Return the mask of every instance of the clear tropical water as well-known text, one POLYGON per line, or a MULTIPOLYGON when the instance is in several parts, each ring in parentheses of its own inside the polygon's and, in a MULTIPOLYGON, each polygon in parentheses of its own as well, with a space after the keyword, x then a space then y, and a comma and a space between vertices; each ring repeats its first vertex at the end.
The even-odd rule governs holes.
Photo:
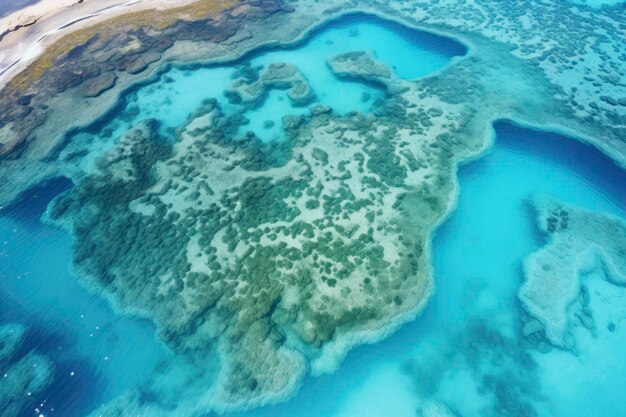
MULTIPOLYGON (((491 375, 506 375, 518 386, 540 392, 546 399, 528 395, 527 402, 542 415, 565 416, 615 415, 617 397, 625 390, 626 361, 605 362, 605 357, 622 358, 626 329, 619 327, 612 333, 600 332, 596 340, 582 335, 581 353, 524 351, 518 331, 520 317, 516 293, 521 281, 521 261, 544 242, 535 227, 528 201, 533 195, 547 193, 573 205, 614 214, 626 218, 626 174, 595 150, 569 139, 499 124, 494 149, 482 158, 459 169, 461 191, 457 209, 437 233, 434 243, 434 264, 438 290, 423 315, 386 340, 351 352, 335 374, 308 378, 297 395, 286 403, 234 415, 243 416, 361 417, 414 416, 422 401, 433 399, 445 401, 467 416, 480 416, 485 406, 508 399, 484 385, 484 369, 476 370, 463 358, 473 355, 491 375), (444 376, 437 388, 420 386, 419 371, 444 376), (475 324, 488 321, 490 331, 505 335, 506 344, 486 343, 485 329, 475 324), (529 359, 537 365, 527 369, 525 361, 529 359), (409 367, 406 362, 415 358, 419 360, 409 367)), ((43 415, 78 416, 151 378, 159 364, 171 356, 156 338, 154 326, 143 320, 117 315, 103 299, 84 290, 69 270, 72 241, 68 234, 39 222, 49 199, 71 185, 59 179, 34 190, 0 215, 0 321, 26 323, 31 330, 24 350, 35 349, 52 357, 56 367, 54 384, 36 400, 43 415)), ((295 64, 301 69, 318 96, 318 102, 331 106, 341 113, 356 110, 366 112, 383 92, 369 85, 336 80, 325 66, 325 60, 336 53, 365 49, 372 50, 402 78, 411 79, 433 73, 463 51, 458 44, 403 29, 397 25, 361 16, 348 18, 318 30, 310 40, 294 48, 257 51, 236 64, 267 65, 278 60, 295 64)), ((155 82, 131 91, 121 112, 106 118, 97 128, 113 132, 100 138, 105 148, 111 139, 139 120, 156 116, 165 129, 178 127, 205 98, 217 98, 228 113, 239 109, 223 100, 222 92, 230 83, 234 68, 226 66, 166 70, 155 82)), ((252 130, 265 140, 281 139, 280 115, 309 111, 291 106, 283 91, 274 91, 261 107, 243 113, 251 121, 244 129, 252 130), (267 120, 277 121, 275 130, 263 128, 267 120)), ((599 291, 611 291, 623 298, 620 289, 602 287, 601 277, 589 277, 599 291)), ((609 313, 606 305, 592 301, 599 317, 609 313)))
MULTIPOLYGON (((507 374, 508 383, 537 391, 546 398, 542 401, 529 401, 538 414, 544 416, 565 416, 614 415, 620 408, 615 401, 626 388, 626 360, 606 360, 623 357, 623 345, 616 341, 626 336, 626 327, 618 328, 613 334, 603 329, 597 339, 581 335, 584 340, 579 355, 557 350, 546 354, 529 350, 530 358, 537 363, 536 370, 515 376, 516 369, 524 369, 525 364, 509 352, 514 348, 520 350, 518 288, 522 279, 521 264, 523 259, 542 245, 545 240, 538 233, 529 201, 532 196, 548 194, 573 205, 626 217, 626 173, 593 148, 561 136, 522 129, 503 123, 496 125, 497 136, 494 147, 487 155, 459 169, 460 193, 457 209, 438 231, 434 240, 434 261, 437 292, 422 316, 382 342, 353 350, 335 374, 310 379, 296 397, 288 403, 241 415, 263 417, 302 415, 349 417, 415 416, 420 404, 431 398, 420 394, 424 389, 412 379, 423 380, 445 374, 438 393, 434 398, 454 406, 464 417, 485 415, 483 407, 497 402, 498 394, 483 387, 481 380, 476 380, 472 366, 451 358, 475 355, 474 361, 484 361, 490 369, 487 374, 507 374), (509 344, 486 343, 476 325, 484 320, 492 329, 510 338, 509 344), (414 371, 406 371, 407 360, 418 357, 425 373, 420 379, 414 371)), ((613 286, 608 290, 618 299, 611 307, 605 306, 596 298, 594 314, 604 318, 614 305, 626 301, 626 289, 613 286)), ((604 286, 601 277, 590 277, 595 285, 604 286)), ((525 415, 512 412, 504 416, 525 415)))
POLYGON ((582 5, 586 5, 595 8, 600 8, 606 6, 610 6, 608 7, 624 4, 624 0, 569 0, 573 3, 581 4, 582 5))
MULTIPOLYGON (((441 351, 451 349, 455 355, 468 354, 450 340, 454 337, 481 339, 471 330, 478 320, 488 320, 497 331, 518 339, 519 309, 516 294, 521 278, 521 261, 544 242, 537 233, 527 199, 533 195, 547 193, 569 203, 626 217, 626 174, 594 149, 559 136, 539 133, 500 124, 494 149, 484 157, 461 168, 459 174, 461 191, 457 209, 436 234, 434 245, 434 260, 438 291, 424 314, 388 339, 353 351, 335 374, 308 379, 299 394, 287 403, 237 415, 246 416, 387 416, 414 416, 420 400, 409 373, 404 369, 405 360, 416 357, 442 371, 441 351)), ((3 305, 10 307, 2 312, 2 320, 25 321, 45 330, 29 339, 37 348, 52 354, 59 364, 59 371, 67 374, 44 396, 66 415, 78 415, 85 405, 116 394, 149 376, 158 358, 166 354, 154 337, 152 325, 137 320, 116 316, 103 301, 83 290, 68 272, 71 242, 66 234, 37 222, 40 211, 33 210, 31 200, 27 209, 2 216, 0 226, 2 242, 2 283, 3 305)), ((543 415, 564 416, 587 416, 605 407, 606 412, 593 415, 615 415, 616 402, 626 385, 622 377, 626 371, 626 360, 613 360, 608 366, 606 358, 623 358, 623 344, 616 342, 626 335, 626 328, 619 328, 613 333, 601 332, 597 339, 587 338, 579 355, 558 351, 547 353, 530 352, 539 369, 514 383, 537 387, 547 400, 532 403, 543 415)), ((470 372, 462 366, 446 370, 453 376, 443 381, 439 396, 464 411, 464 416, 480 415, 481 405, 493 401, 492 393, 478 393, 479 382, 461 374, 470 372)), ((505 356, 505 360, 492 363, 496 369, 522 365, 505 356)), ((480 353, 488 362, 501 346, 495 345, 480 353)), ((611 291, 623 302, 626 290, 613 287, 611 291)), ((593 306, 598 316, 609 314, 600 303, 593 306)), ((45 191, 35 193, 45 200, 45 191)), ((604 281, 597 279, 594 285, 602 286, 604 281)))
POLYGON ((384 92, 376 87, 335 77, 325 62, 334 55, 352 51, 371 51, 401 78, 412 79, 431 74, 444 67, 455 56, 463 55, 466 51, 464 46, 450 39, 408 29, 398 24, 371 16, 359 14, 346 16, 338 21, 324 25, 296 46, 276 49, 262 48, 226 66, 191 68, 169 68, 154 82, 139 88, 128 96, 124 111, 117 114, 105 127, 116 133, 123 132, 138 121, 153 117, 159 120, 164 130, 176 128, 207 98, 216 98, 226 114, 242 113, 250 122, 240 128, 239 135, 251 131, 264 141, 283 139, 282 115, 308 113, 310 107, 320 103, 329 106, 341 115, 352 111, 369 112, 376 100, 384 97, 384 92), (279 62, 293 64, 300 70, 316 95, 316 100, 303 108, 291 105, 285 90, 271 90, 269 97, 258 107, 248 110, 238 105, 230 104, 223 92, 232 85, 236 67, 242 65, 249 65, 253 68, 266 68, 270 64, 279 62), (273 127, 267 127, 268 120, 273 127))
MULTIPOLYGON (((0 212, 0 294, 3 308, 0 314, 1 322, 18 322, 36 330, 28 339, 23 351, 34 349, 53 358, 56 368, 54 385, 41 397, 48 400, 37 408, 46 415, 53 412, 65 416, 77 416, 147 380, 158 365, 169 357, 169 353, 156 336, 154 326, 149 322, 117 315, 99 295, 90 294, 68 269, 71 260, 72 240, 67 234, 40 221, 49 201, 56 195, 71 186, 70 181, 61 179, 49 182, 27 192, 20 201, 0 212)), ((227 66, 166 69, 155 81, 132 90, 121 105, 85 132, 76 133, 73 140, 87 140, 103 150, 109 148, 115 138, 138 122, 150 118, 158 119, 165 133, 171 133, 206 99, 215 97, 228 115, 243 111, 228 102, 222 92, 231 85, 235 68, 240 65, 265 66, 275 62, 287 62, 298 66, 316 93, 317 99, 307 107, 292 107, 284 91, 272 90, 262 106, 246 111, 243 115, 251 121, 239 133, 251 130, 264 140, 282 139, 282 115, 308 112, 308 107, 320 103, 331 106, 336 112, 370 111, 375 100, 384 96, 383 90, 362 83, 339 80, 328 69, 326 60, 335 54, 358 50, 372 51, 402 78, 417 78, 434 72, 445 66, 453 56, 465 53, 464 46, 448 39, 407 29, 397 24, 366 15, 351 15, 322 27, 297 46, 279 49, 260 49, 227 66), (276 123, 273 129, 262 127, 268 119, 276 123)), ((93 158, 83 158, 80 162, 88 167, 93 158)))

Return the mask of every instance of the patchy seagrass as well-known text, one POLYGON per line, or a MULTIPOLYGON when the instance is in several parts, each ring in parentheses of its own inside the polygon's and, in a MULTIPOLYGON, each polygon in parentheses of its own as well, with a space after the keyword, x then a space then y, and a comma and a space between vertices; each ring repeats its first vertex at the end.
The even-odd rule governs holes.
POLYGON ((253 137, 231 138, 234 121, 224 116, 214 100, 208 100, 189 120, 173 143, 158 137, 156 122, 144 123, 124 135, 113 149, 98 162, 98 168, 52 204, 48 217, 70 230, 75 238, 74 263, 83 276, 112 296, 119 307, 144 312, 158 323, 161 337, 176 351, 202 356, 217 346, 222 354, 222 367, 216 388, 224 404, 246 404, 252 399, 293 390, 307 363, 323 353, 322 349, 329 341, 349 337, 352 331, 381 329, 401 312, 420 307, 432 290, 429 254, 424 247, 431 230, 447 210, 447 202, 453 192, 451 155, 466 151, 460 144, 425 134, 431 125, 454 122, 450 116, 406 117, 406 112, 397 112, 396 98, 388 100, 388 110, 381 108, 378 116, 317 114, 303 119, 288 142, 264 144, 253 137), (409 139, 420 131, 422 140, 409 139))

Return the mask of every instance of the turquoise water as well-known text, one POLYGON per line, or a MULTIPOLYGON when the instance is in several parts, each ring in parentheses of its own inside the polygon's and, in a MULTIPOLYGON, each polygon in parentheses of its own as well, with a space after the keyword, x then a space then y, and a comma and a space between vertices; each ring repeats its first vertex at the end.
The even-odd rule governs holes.
POLYGON ((600 8, 606 6, 613 6, 620 5, 625 3, 624 0, 568 0, 572 3, 580 4, 583 5, 587 5, 594 8, 600 8))
MULTIPOLYGON (((425 312, 385 341, 353 350, 335 374, 308 378, 297 395, 289 402, 234 416, 370 417, 413 416, 425 401, 444 401, 465 416, 501 415, 558 416, 620 415, 621 408, 616 402, 626 387, 623 343, 626 327, 619 327, 612 333, 601 331, 596 339, 580 333, 580 353, 553 351, 544 354, 528 348, 519 333, 520 313, 516 293, 521 281, 521 261, 544 243, 535 226, 528 198, 547 193, 573 205, 626 217, 626 174, 596 150, 569 139, 497 123, 495 148, 482 158, 459 169, 461 191, 457 209, 435 235, 434 258, 437 292, 425 312), (499 383, 506 380, 514 390, 503 392, 499 383), (485 408, 497 408, 499 413, 484 414, 485 408)), ((24 349, 34 349, 53 358, 56 380, 23 415, 33 415, 35 405, 43 415, 78 416, 154 377, 156 369, 171 357, 155 336, 155 326, 140 319, 118 316, 101 297, 87 292, 69 270, 72 241, 68 234, 39 222, 49 200, 71 184, 60 179, 29 191, 19 203, 0 213, 0 321, 24 323, 31 329, 24 349)), ((433 73, 465 50, 460 45, 429 35, 420 34, 371 17, 349 17, 317 31, 309 41, 294 48, 257 51, 239 62, 256 66, 281 61, 297 64, 317 94, 317 102, 332 106, 337 112, 366 111, 385 93, 370 85, 336 80, 325 67, 325 59, 340 51, 371 49, 402 78, 411 79, 433 73)), ((283 91, 273 90, 260 108, 243 109, 224 100, 222 92, 229 84, 234 70, 229 67, 169 68, 154 82, 131 91, 120 112, 100 122, 97 136, 106 147, 114 136, 143 118, 157 117, 165 130, 177 127, 205 98, 217 98, 227 113, 242 112, 250 121, 238 133, 252 130, 264 140, 281 139, 280 116, 309 110, 291 106, 283 91), (276 121, 274 130, 262 127, 267 120, 276 121)), ((623 289, 603 286, 602 276, 596 271, 589 277, 590 287, 601 293, 613 294, 613 304, 603 303, 592 297, 592 306, 599 319, 611 313, 610 308, 623 304, 623 289)), ((94 136, 93 132, 81 132, 76 138, 94 136)))
POLYGON ((466 47, 447 38, 408 29, 404 26, 369 15, 358 14, 346 16, 338 21, 322 26, 303 42, 295 46, 283 48, 261 48, 227 66, 188 68, 173 67, 166 71, 154 82, 139 88, 128 96, 124 108, 120 113, 117 108, 112 120, 102 126, 119 134, 140 120, 154 117, 160 121, 164 129, 173 129, 181 124, 205 99, 216 98, 226 114, 242 114, 250 122, 238 128, 238 136, 251 131, 264 141, 283 139, 282 116, 289 114, 306 114, 313 105, 322 104, 332 107, 339 115, 354 111, 369 112, 376 100, 384 97, 384 91, 371 85, 335 78, 325 61, 332 56, 350 51, 371 51, 401 78, 412 79, 431 74, 443 68, 453 57, 465 54, 466 47), (268 98, 255 108, 251 109, 229 103, 222 92, 231 86, 236 65, 249 65, 253 68, 266 68, 270 63, 285 62, 298 67, 316 95, 316 99, 304 108, 291 105, 284 90, 272 90, 268 98), (269 120, 274 127, 263 127, 269 120))
MULTIPOLYGON (((596 339, 582 334, 579 354, 555 350, 544 354, 524 347, 518 328, 520 318, 516 292, 521 280, 521 261, 544 243, 537 231, 527 199, 537 194, 550 194, 570 204, 626 217, 626 173, 592 148, 562 137, 498 124, 495 147, 486 156, 459 169, 461 191, 457 209, 437 233, 434 242, 434 261, 438 290, 423 315, 383 342, 353 350, 335 374, 308 378, 299 393, 289 402, 233 416, 366 416, 413 416, 425 397, 446 401, 467 416, 481 416, 482 408, 497 403, 495 393, 483 387, 470 363, 457 359, 473 355, 494 374, 525 368, 525 360, 534 363, 531 371, 512 376, 513 384, 540 393, 525 399, 539 415, 556 416, 620 415, 617 402, 626 385, 622 377, 626 371, 622 341, 626 334, 624 325, 613 333, 601 332, 596 339), (420 365, 434 381, 436 375, 445 374, 435 395, 423 395, 433 391, 413 382, 420 365), (490 331, 506 336, 507 343, 485 343, 487 332, 476 323, 488 322, 490 331), (418 357, 420 363, 407 372, 407 360, 418 357)), ((5 212, 0 221, 0 238, 3 243, 1 292, 9 308, 2 312, 2 320, 23 321, 55 331, 32 338, 36 348, 50 352, 64 372, 74 371, 83 378, 73 386, 70 375, 55 384, 61 387, 46 394, 49 404, 66 405, 63 415, 76 415, 105 398, 110 397, 149 377, 159 357, 167 356, 154 337, 152 325, 114 315, 102 300, 85 292, 67 271, 71 241, 63 232, 37 223, 38 211, 30 209, 5 212)), ((612 293, 616 301, 609 306, 591 301, 597 318, 610 313, 609 309, 625 302, 626 290, 615 287, 603 288, 604 281, 590 276, 590 286, 612 293)), ((45 192, 65 184, 55 184, 34 193, 46 200, 45 192)))
MULTIPOLYGON (((528 199, 535 195, 551 195, 573 205, 614 214, 626 219, 626 173, 593 148, 560 136, 521 129, 503 123, 496 125, 497 138, 493 149, 486 156, 461 168, 459 174, 461 191, 457 209, 438 231, 434 240, 434 261, 437 292, 422 316, 402 328, 390 338, 372 346, 363 346, 351 352, 336 374, 309 379, 299 394, 289 403, 236 416, 277 417, 298 415, 313 416, 414 417, 421 403, 434 398, 447 403, 465 417, 491 415, 514 416, 626 416, 617 399, 626 388, 624 350, 621 340, 626 336, 626 325, 612 333, 603 331, 596 340, 583 334, 580 354, 556 350, 545 354, 526 348, 519 333, 520 315, 517 293, 522 278, 521 261, 545 242, 538 233, 528 199), (517 388, 508 404, 504 393, 485 387, 482 380, 487 376, 505 375, 507 384, 517 388), (419 378, 414 366, 407 372, 407 360, 419 358, 419 378), (518 400, 528 402, 530 411, 521 412, 514 403, 518 400), (443 376, 435 395, 422 394, 432 392, 437 376, 443 376), (499 405, 499 413, 485 414, 485 407, 499 405), (494 332, 505 336, 506 343, 497 343, 494 332), (535 390, 537 395, 523 394, 535 390), (529 363, 536 364, 526 371, 529 363)), ((626 302, 626 289, 605 285, 617 299, 613 305, 626 302)), ((598 317, 611 313, 598 301, 593 312, 598 317)))

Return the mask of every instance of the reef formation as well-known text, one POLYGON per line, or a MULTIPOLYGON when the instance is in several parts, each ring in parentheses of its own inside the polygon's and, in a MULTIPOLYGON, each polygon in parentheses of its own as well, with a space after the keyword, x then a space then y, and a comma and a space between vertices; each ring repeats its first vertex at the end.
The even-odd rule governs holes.
POLYGON ((266 144, 249 137, 239 139, 229 136, 238 126, 222 114, 215 101, 207 101, 180 130, 174 144, 158 136, 156 121, 143 123, 121 137, 114 148, 97 161, 97 169, 80 180, 72 190, 55 199, 48 213, 49 219, 71 231, 75 238, 74 264, 80 275, 89 277, 92 284, 110 294, 120 308, 136 310, 156 320, 162 338, 174 349, 192 355, 206 355, 210 347, 218 347, 223 359, 219 397, 232 404, 292 391, 310 360, 315 368, 350 345, 353 332, 383 329, 403 312, 416 310, 432 292, 427 244, 429 232, 448 207, 445 202, 453 191, 451 165, 445 156, 464 149, 451 139, 434 144, 425 133, 441 123, 451 123, 445 115, 427 116, 427 109, 415 109, 410 116, 396 117, 392 99, 389 115, 382 106, 379 116, 354 115, 342 117, 314 107, 311 115, 285 123, 291 136, 287 142, 266 144), (411 141, 407 138, 422 133, 422 141, 411 141))
MULTIPOLYGON (((162 341, 194 367, 196 397, 183 404, 167 391, 175 389, 158 381, 140 393, 159 400, 145 403, 137 392, 99 412, 122 416, 133 405, 139 415, 157 415, 175 410, 182 416, 210 409, 228 410, 253 406, 290 396, 306 373, 332 370, 352 346, 377 340, 422 310, 434 288, 430 258, 431 233, 455 205, 457 164, 488 148, 492 139, 491 122, 498 117, 567 132, 600 148, 620 164, 626 166, 626 93, 623 45, 626 26, 608 12, 546 1, 529 7, 526 2, 443 1, 439 2, 282 1, 267 0, 230 3, 201 2, 171 15, 128 16, 66 36, 3 88, 0 101, 0 205, 8 205, 24 190, 48 178, 69 177, 76 185, 53 201, 46 219, 70 231, 75 238, 73 265, 86 284, 109 299, 121 311, 150 318, 157 324, 162 341), (163 132, 157 120, 143 120, 122 135, 99 129, 125 102, 125 92, 151 81, 171 65, 230 63, 260 45, 280 46, 301 41, 316 24, 355 12, 376 14, 412 27, 452 36, 469 46, 469 53, 430 77, 406 81, 369 51, 356 51, 332 57, 326 62, 336 76, 379 85, 386 95, 369 113, 338 114, 323 104, 312 106, 309 113, 282 117, 286 141, 263 143, 253 134, 239 135, 244 115, 226 113, 216 100, 207 100, 174 131, 163 132), (210 363, 217 356, 220 363, 216 371, 210 363)), ((285 89, 294 107, 313 104, 317 96, 297 66, 278 61, 261 69, 243 67, 224 96, 250 110, 264 101, 271 89, 285 89)), ((529 309, 543 324, 552 343, 564 344, 561 310, 539 309, 540 300, 526 298, 529 309)), ((551 274, 538 274, 538 281, 529 280, 521 294, 532 295, 531 284, 550 279, 551 274)), ((425 416, 442 408, 434 404, 425 416)), ((558 302, 568 304, 567 294, 558 302)))
POLYGON ((530 321, 526 326, 525 332, 529 334, 543 331, 551 344, 558 347, 572 349, 575 345, 575 340, 571 332, 572 319, 580 320, 585 327, 593 327, 593 319, 591 311, 586 307, 583 274, 598 267, 604 269, 608 281, 617 286, 626 286, 626 225, 623 220, 601 213, 592 212, 571 207, 559 202, 548 199, 536 201, 537 220, 540 230, 548 236, 547 244, 528 258, 525 263, 525 272, 526 280, 520 289, 519 296, 526 311, 542 325, 536 327, 536 322, 530 321), (582 308, 573 315, 572 309, 580 298, 583 302, 582 308))

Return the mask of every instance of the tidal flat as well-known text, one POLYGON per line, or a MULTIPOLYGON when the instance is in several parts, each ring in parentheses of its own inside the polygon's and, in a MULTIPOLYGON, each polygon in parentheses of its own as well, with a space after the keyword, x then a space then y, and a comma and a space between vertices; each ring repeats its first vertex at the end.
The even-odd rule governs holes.
POLYGON ((626 251, 626 72, 624 4, 489 2, 242 1, 219 4, 205 0, 171 9, 124 14, 70 31, 62 25, 57 41, 4 83, 0 97, 0 325, 0 372, 5 375, 0 395, 4 415, 123 416, 292 416, 521 416, 620 415, 623 309, 626 251))

